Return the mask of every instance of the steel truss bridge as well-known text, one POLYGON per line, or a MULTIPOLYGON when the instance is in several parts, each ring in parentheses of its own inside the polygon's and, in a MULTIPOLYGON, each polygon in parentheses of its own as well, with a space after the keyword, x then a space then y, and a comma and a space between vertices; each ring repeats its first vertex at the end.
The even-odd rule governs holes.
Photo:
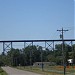
POLYGON ((3 50, 3 52, 7 51, 13 48, 13 43, 23 43, 23 48, 25 48, 27 43, 28 43, 28 46, 32 46, 36 44, 34 43, 43 43, 44 45, 45 50, 47 48, 51 48, 51 50, 54 50, 55 44, 60 42, 61 43, 63 42, 61 41, 66 42, 68 42, 69 45, 70 43, 71 47, 74 43, 75 45, 75 39, 64 39, 64 40, 10 40, 4 41, 0 41, 0 44, 2 44, 3 50))
MULTIPOLYGON (((32 46, 35 45, 36 42, 38 44, 38 43, 43 43, 44 45, 43 48, 46 50, 47 47, 50 50, 54 51, 55 54, 55 51, 54 51, 55 50, 55 46, 56 44, 62 44, 62 52, 63 54, 62 54, 62 57, 63 57, 64 75, 65 75, 66 72, 66 69, 64 64, 66 63, 64 62, 64 53, 63 50, 65 50, 65 48, 63 47, 63 45, 65 43, 71 46, 71 47, 73 47, 73 45, 75 44, 75 39, 64 39, 64 40, 7 40, 7 41, 0 41, 0 44, 2 44, 2 47, 3 47, 3 54, 9 50, 10 50, 15 47, 13 47, 13 43, 23 43, 23 48, 26 48, 27 46, 32 46), (26 45, 28 45, 26 46, 26 45)), ((43 59, 42 59, 42 51, 41 51, 41 62, 42 62, 42 67, 41 67, 43 71, 43 59)), ((32 63, 31 55, 32 56, 31 51, 30 51, 30 65, 32 65, 31 63, 32 63)), ((75 50, 75 48, 72 48, 72 51, 74 51, 75 50)), ((39 45, 40 46, 40 45, 39 45)))

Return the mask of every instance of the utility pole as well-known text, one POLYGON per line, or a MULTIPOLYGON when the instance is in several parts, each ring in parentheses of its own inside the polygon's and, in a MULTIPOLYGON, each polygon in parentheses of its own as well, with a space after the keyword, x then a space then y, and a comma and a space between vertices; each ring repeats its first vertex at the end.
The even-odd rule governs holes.
POLYGON ((56 30, 62 33, 60 36, 61 39, 62 37, 62 53, 63 61, 64 71, 64 75, 65 75, 66 67, 65 60, 64 49, 64 32, 68 31, 69 30, 64 30, 63 28, 60 30, 56 30))

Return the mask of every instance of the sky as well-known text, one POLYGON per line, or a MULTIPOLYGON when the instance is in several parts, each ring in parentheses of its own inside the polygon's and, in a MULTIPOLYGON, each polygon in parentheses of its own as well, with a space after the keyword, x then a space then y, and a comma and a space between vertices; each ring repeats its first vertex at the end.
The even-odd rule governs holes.
POLYGON ((64 38, 67 39, 74 39, 74 31, 75 33, 74 28, 75 28, 74 21, 74 16, 75 18, 74 11, 75 7, 74 2, 75 4, 74 0, 0 0, 0 40, 31 40, 46 39, 44 40, 49 39, 47 40, 56 39, 60 39, 59 36, 61 32, 57 32, 57 29, 61 29, 63 27, 64 29, 68 29, 69 30, 68 32, 64 32, 64 38))

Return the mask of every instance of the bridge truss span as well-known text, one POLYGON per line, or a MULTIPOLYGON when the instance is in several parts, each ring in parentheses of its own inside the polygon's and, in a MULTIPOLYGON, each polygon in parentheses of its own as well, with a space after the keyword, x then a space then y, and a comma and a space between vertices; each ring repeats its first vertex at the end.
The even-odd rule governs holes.
POLYGON ((0 41, 0 42, 2 45, 3 52, 6 52, 13 48, 15 48, 14 45, 14 43, 21 43, 23 44, 19 44, 23 46, 19 48, 24 48, 28 46, 39 45, 41 45, 44 49, 48 48, 50 50, 54 50, 56 44, 58 44, 62 43, 62 41, 66 42, 68 44, 73 45, 75 43, 75 39, 67 39, 63 40, 12 40, 0 41))

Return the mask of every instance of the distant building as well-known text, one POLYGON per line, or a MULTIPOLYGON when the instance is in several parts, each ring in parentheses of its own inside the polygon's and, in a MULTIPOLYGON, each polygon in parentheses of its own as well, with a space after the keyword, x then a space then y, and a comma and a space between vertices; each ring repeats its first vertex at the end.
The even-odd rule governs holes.
POLYGON ((57 65, 53 62, 42 62, 44 63, 40 62, 35 62, 33 65, 33 66, 40 67, 42 66, 42 63, 44 67, 55 65, 57 65))

